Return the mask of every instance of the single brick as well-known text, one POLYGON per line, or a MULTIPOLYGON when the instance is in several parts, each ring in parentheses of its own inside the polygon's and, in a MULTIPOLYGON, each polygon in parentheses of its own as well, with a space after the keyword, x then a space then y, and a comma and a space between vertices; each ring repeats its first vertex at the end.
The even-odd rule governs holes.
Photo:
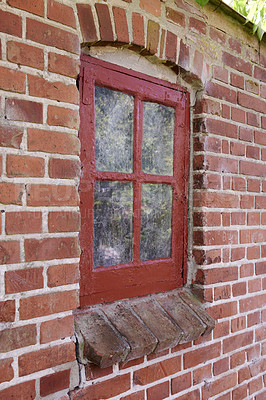
POLYGON ((207 359, 209 360, 212 359, 219 357, 221 354, 221 345, 219 344, 213 344, 211 345, 205 346, 200 349, 195 350, 184 354, 184 367, 185 369, 189 368, 194 367, 203 362, 207 359))
POLYGON ((33 290, 37 289, 41 289, 43 286, 43 268, 27 268, 29 269, 10 271, 5 272, 5 290, 6 294, 16 293, 33 290))
POLYGON ((28 185, 27 190, 27 204, 30 206, 60 206, 64 205, 65 206, 77 206, 79 203, 79 197, 75 186, 63 185, 41 185, 35 184, 37 185, 31 184, 33 185, 28 185))
POLYGON ((136 385, 145 385, 179 372, 181 369, 181 356, 176 356, 176 357, 159 362, 143 368, 139 370, 134 371, 133 380, 136 385))
POLYGON ((62 212, 49 212, 48 218, 48 222, 49 232, 71 232, 69 231, 78 232, 80 229, 80 214, 77 212, 66 212, 60 211, 62 212))
POLYGON ((161 14, 161 4, 160 0, 140 0, 140 8, 141 8, 149 13, 154 15, 155 16, 160 16, 161 14))
POLYGON ((166 41, 165 54, 166 58, 171 61, 176 62, 177 52, 177 36, 174 34, 168 31, 167 32, 166 37, 166 41))
POLYGON ((0 89, 8 91, 21 93, 25 93, 25 74, 16 70, 13 70, 9 68, 0 67, 0 89))
POLYGON ((79 111, 68 108, 64 108, 55 106, 48 105, 47 118, 48 125, 61 126, 73 129, 78 129, 79 127, 79 111))
POLYGON ((191 387, 191 372, 183 374, 181 376, 174 378, 171 381, 171 393, 174 394, 187 389, 191 387))
POLYGON ((154 21, 150 20, 148 21, 147 34, 147 49, 151 54, 155 54, 156 53, 158 49, 159 39, 159 24, 154 21))
MULTIPOLYGON (((12 366, 13 358, 8 358, 0 360, 0 383, 6 382, 12 380, 14 376, 14 372, 12 366)), ((1 396, 1 391, 0 394, 1 396)))
POLYGON ((6 101, 5 115, 8 120, 22 121, 26 122, 41 123, 43 122, 43 104, 35 102, 26 100, 7 98, 6 101))
POLYGON ((126 13, 124 9, 117 7, 113 7, 113 12, 117 37, 117 40, 122 43, 129 43, 128 27, 127 22, 126 13))
POLYGON ((10 386, 7 388, 0 391, 0 395, 3 399, 7 400, 8 399, 12 400, 15 399, 32 399, 32 400, 36 398, 35 384, 35 380, 31 380, 14 386, 10 386))
POLYGON ((19 376, 23 376, 62 364, 76 360, 75 353, 75 343, 71 342, 47 348, 21 355, 18 360, 19 366, 19 376))
POLYGON ((190 62, 190 47, 187 45, 181 40, 180 43, 179 57, 178 64, 183 68, 187 70, 189 70, 190 62))
POLYGON ((72 336, 74 333, 74 323, 73 316, 68 316, 66 317, 53 319, 49 321, 42 322, 40 328, 40 342, 41 344, 46 343, 72 336))
POLYGON ((80 162, 77 160, 71 160, 55 158, 53 158, 49 160, 49 176, 52 178, 73 179, 78 177, 80 173, 80 162))
POLYGON ((11 235, 9 234, 14 234, 37 233, 42 233, 42 212, 29 212, 23 211, 25 212, 6 212, 5 228, 6 234, 11 235))
POLYGON ((59 22, 65 25, 67 25, 73 28, 76 28, 76 23, 73 8, 66 5, 53 0, 49 0, 48 3, 47 11, 47 15, 48 19, 50 19, 54 21, 59 22))
POLYGON ((137 13, 133 12, 132 15, 132 22, 133 38, 133 42, 134 44, 139 46, 144 47, 145 43, 144 28, 144 21, 143 16, 137 13))
POLYGON ((110 14, 108 6, 109 5, 96 3, 95 6, 99 21, 99 26, 101 39, 104 41, 113 41, 114 38, 113 33, 110 15, 110 14))
POLYGON ((98 40, 95 26, 94 19, 91 8, 91 6, 87 4, 77 4, 77 8, 79 21, 82 35, 83 39, 83 42, 94 42, 98 40))
POLYGON ((174 23, 183 27, 185 27, 185 16, 184 14, 177 11, 171 8, 167 7, 166 8, 166 18, 170 21, 174 23))
POLYGON ((239 71, 239 72, 243 72, 249 75, 252 75, 252 66, 250 62, 248 61, 244 61, 243 59, 236 57, 229 53, 225 52, 223 52, 222 59, 224 64, 229 66, 230 67, 239 71))
POLYGON ((190 17, 189 20, 189 29, 193 32, 200 34, 206 35, 206 24, 205 22, 200 20, 193 17, 190 17))
POLYGON ((30 346, 36 344, 36 337, 37 333, 36 324, 27 325, 1 331, 1 335, 0 350, 1 353, 8 352, 20 348, 30 346))
POLYGON ((80 253, 79 246, 77 238, 73 237, 65 237, 61 238, 57 238, 35 239, 25 239, 25 261, 37 261, 57 259, 72 258, 79 257, 80 253))
POLYGON ((13 41, 9 41, 7 44, 7 59, 12 62, 16 63, 19 65, 24 65, 42 70, 43 70, 44 66, 44 54, 43 49, 26 44, 13 41))
POLYGON ((22 37, 22 17, 15 14, 1 10, 0 11, 0 20, 1 32, 12 35, 20 37, 22 37))
POLYGON ((169 395, 169 382, 163 382, 163 383, 156 385, 147 389, 147 400, 155 400, 164 399, 168 397, 169 395))
POLYGON ((6 126, 4 125, 0 125, 0 147, 9 147, 19 149, 21 144, 23 133, 23 129, 15 127, 6 126))
POLYGON ((0 322, 13 322, 15 318, 15 301, 13 300, 9 300, 5 301, 1 301, 0 304, 0 322))
POLYGON ((57 372, 53 374, 47 375, 41 378, 40 381, 40 395, 42 396, 46 396, 48 395, 68 388, 70 384, 70 369, 66 370, 65 370, 57 372))
POLYGON ((70 57, 52 52, 49 52, 48 57, 48 69, 49 71, 74 78, 76 78, 79 72, 79 61, 78 59, 74 59, 70 57))
POLYGON ((44 16, 44 1, 42 0, 7 0, 7 2, 10 6, 21 9, 40 16, 44 16))
POLYGON ((30 157, 26 156, 14 155, 8 154, 6 160, 6 168, 7 176, 12 177, 44 177, 44 159, 39 157, 30 157))
POLYGON ((60 312, 72 310, 78 307, 78 292, 74 290, 70 291, 58 292, 31 297, 25 298, 20 299, 20 319, 25 320, 47 315, 55 314, 60 312))
POLYGON ((64 265, 60 265, 50 266, 47 271, 48 286, 53 287, 71 284, 78 283, 79 279, 79 268, 78 264, 62 264, 64 265))
POLYGON ((28 150, 33 151, 40 151, 50 153, 68 154, 79 155, 80 149, 80 143, 78 137, 72 134, 61 132, 40 130, 36 129, 28 129, 28 150))
POLYGON ((0 241, 0 265, 17 263, 20 262, 20 245, 18 241, 0 241))

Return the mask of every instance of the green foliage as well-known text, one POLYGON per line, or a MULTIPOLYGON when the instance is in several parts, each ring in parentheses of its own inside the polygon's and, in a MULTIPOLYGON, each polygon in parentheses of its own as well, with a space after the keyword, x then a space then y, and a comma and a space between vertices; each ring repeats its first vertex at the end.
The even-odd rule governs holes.
MULTIPOLYGON (((230 6, 246 18, 246 22, 251 21, 253 24, 253 34, 257 34, 259 40, 262 40, 263 35, 266 30, 266 0, 224 0, 224 2, 230 6)), ((208 3, 209 0, 195 0, 199 5, 203 6, 208 3)))

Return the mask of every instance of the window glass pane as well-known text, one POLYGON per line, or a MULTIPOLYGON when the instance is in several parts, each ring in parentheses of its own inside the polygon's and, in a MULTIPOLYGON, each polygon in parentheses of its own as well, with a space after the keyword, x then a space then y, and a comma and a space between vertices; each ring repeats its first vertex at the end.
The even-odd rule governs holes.
POLYGON ((173 175, 173 149, 174 133, 175 111, 174 109, 157 103, 143 102, 143 131, 142 154, 142 169, 145 173, 165 175, 173 175))
POLYGON ((140 250, 141 260, 145 260, 168 257, 171 257, 172 220, 172 186, 161 184, 142 184, 142 191, 141 214, 141 235, 140 250))
POLYGON ((106 88, 95 86, 95 148, 96 166, 97 170, 116 172, 132 172, 133 160, 133 144, 134 112, 134 97, 126 94, 118 92, 106 88))
POLYGON ((93 253, 94 267, 103 266, 105 267, 118 264, 130 262, 132 258, 133 216, 133 188, 131 183, 127 183, 103 181, 95 181, 94 226, 94 244, 93 253))

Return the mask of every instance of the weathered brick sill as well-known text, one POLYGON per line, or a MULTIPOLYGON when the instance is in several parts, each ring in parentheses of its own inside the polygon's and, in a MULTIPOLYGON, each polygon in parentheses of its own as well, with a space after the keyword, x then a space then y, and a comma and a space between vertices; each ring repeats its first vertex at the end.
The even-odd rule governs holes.
POLYGON ((139 298, 118 301, 108 304, 102 304, 75 311, 75 324, 78 343, 79 362, 83 364, 90 362, 104 368, 119 362, 125 362, 148 354, 154 351, 159 352, 175 346, 179 343, 183 343, 194 340, 204 335, 208 335, 214 327, 215 322, 207 313, 200 302, 192 292, 187 289, 178 289, 164 293, 155 294, 139 298))

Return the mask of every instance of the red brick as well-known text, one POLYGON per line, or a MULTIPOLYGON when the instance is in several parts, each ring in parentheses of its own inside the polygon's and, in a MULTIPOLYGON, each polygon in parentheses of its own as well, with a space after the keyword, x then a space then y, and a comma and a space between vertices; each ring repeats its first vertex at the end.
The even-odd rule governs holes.
POLYGON ((41 212, 7 212, 6 215, 5 225, 5 229, 7 234, 17 234, 22 233, 20 234, 31 233, 42 233, 42 216, 41 212))
POLYGON ((253 276, 254 272, 254 268, 253 264, 245 264, 240 267, 240 276, 241 278, 246 277, 253 276))
POLYGON ((240 167, 240 173, 243 174, 248 175, 259 176, 260 177, 265 175, 266 173, 266 166, 263 164, 256 163, 248 161, 242 161, 241 159, 239 169, 240 167))
POLYGON ((43 105, 40 103, 30 101, 26 100, 15 99, 8 98, 6 101, 6 119, 10 120, 30 122, 37 123, 43 123, 43 105))
POLYGON ((71 160, 55 158, 53 158, 49 160, 49 175, 52 179, 53 178, 72 179, 78 177, 80 172, 80 164, 78 160, 71 160))
POLYGON ((231 117, 231 107, 225 104, 222 104, 222 116, 223 118, 230 119, 231 117))
POLYGON ((183 68, 187 70, 189 69, 190 63, 190 47, 187 45, 181 40, 180 43, 179 57, 178 64, 179 65, 183 68))
POLYGON ((20 37, 22 37, 22 17, 15 14, 1 10, 0 11, 0 20, 1 32, 20 37))
POLYGON ((192 17, 190 18, 189 19, 189 30, 196 33, 203 34, 205 35, 206 33, 206 24, 205 22, 192 17))
POLYGON ((165 56, 168 60, 175 62, 176 62, 177 52, 177 36, 174 34, 168 31, 167 32, 166 37, 165 56))
POLYGON ((228 83, 228 71, 226 69, 219 66, 213 66, 213 76, 214 78, 223 82, 228 83))
POLYGON ((20 245, 18 241, 0 241, 0 265, 7 264, 11 264, 20 262, 20 245))
POLYGON ((260 131, 255 131, 254 135, 254 139, 255 143, 263 145, 266 145, 266 136, 264 132, 260 131))
POLYGON ((130 374, 125 374, 123 375, 114 377, 114 378, 101 382, 96 383, 87 387, 83 389, 79 389, 74 392, 72 396, 72 400, 86 400, 91 399, 89 400, 106 399, 116 396, 130 389, 130 374))
POLYGON ((244 299, 240 300, 239 303, 240 308, 240 312, 245 312, 253 310, 264 306, 266 299, 266 294, 261 294, 263 295, 258 295, 244 299))
POLYGON ((183 374, 180 376, 172 379, 171 382, 171 393, 174 394, 182 391, 186 389, 190 388, 191 384, 191 372, 185 374, 183 374))
POLYGON ((252 75, 252 66, 250 62, 248 61, 244 61, 243 59, 236 57, 229 53, 225 52, 223 52, 223 57, 222 55, 223 62, 224 64, 229 66, 230 67, 239 71, 239 72, 243 72, 249 75, 252 75))
POLYGON ((134 370, 133 378, 135 385, 145 385, 163 378, 178 372, 181 370, 181 356, 176 357, 159 362, 135 371, 134 370))
POLYGON ((79 257, 80 253, 78 242, 77 238, 73 237, 61 237, 63 238, 58 238, 34 239, 25 239, 25 258, 26 262, 33 261, 38 261, 47 260, 68 258, 72 258, 79 257))
POLYGON ((73 290, 72 291, 58 292, 31 297, 25 298, 20 299, 20 319, 24 320, 57 313, 61 312, 75 309, 78 305, 78 295, 77 291, 73 290))
POLYGON ((256 82, 251 80, 247 80, 246 79, 245 84, 246 91, 251 92, 249 93, 259 94, 259 84, 256 82))
POLYGON ((206 86, 207 92, 210 96, 236 104, 237 97, 236 92, 235 90, 230 89, 226 86, 225 86, 215 83, 209 81, 206 86))
POLYGON ((184 367, 185 369, 197 366, 199 364, 207 360, 213 359, 219 357, 221 353, 221 348, 219 344, 217 343, 218 344, 214 344, 207 346, 205 346, 199 349, 185 353, 184 356, 184 367))
MULTIPOLYGON (((13 358, 6 358, 8 359, 4 359, 0 360, 0 383, 10 381, 12 380, 14 376, 14 372, 12 366, 13 358)), ((1 393, 0 391, 0 395, 1 397, 1 393)))
POLYGON ((10 6, 21 9, 40 16, 44 16, 44 1, 42 0, 7 0, 7 2, 10 6))
POLYGON ((229 359, 228 357, 219 360, 213 363, 213 370, 214 376, 220 375, 229 370, 229 359))
POLYGON ((188 392, 184 395, 180 396, 174 398, 174 400, 200 400, 200 391, 201 390, 198 389, 194 390, 190 392, 186 391, 188 392))
POLYGON ((73 129, 78 129, 79 125, 79 115, 78 111, 67 108, 65 108, 54 106, 49 105, 48 108, 47 115, 47 119, 48 125, 61 126, 73 129))
POLYGON ((237 40, 233 38, 229 38, 229 47, 233 50, 239 53, 241 53, 241 42, 240 42, 237 40))
POLYGON ((32 157, 16 155, 10 155, 12 154, 8 155, 7 154, 6 165, 7 176, 12 177, 44 177, 44 159, 39 157, 32 157))
POLYGON ((240 198, 240 208, 243 209, 247 209, 254 208, 254 196, 245 195, 241 195, 240 198))
POLYGON ((73 316, 68 316, 66 317, 53 319, 49 321, 42 322, 40 328, 40 342, 41 344, 50 342, 72 336, 74 333, 74 323, 73 316))
POLYGON ((232 373, 227 375, 210 383, 211 382, 206 382, 202 390, 202 400, 207 400, 212 397, 237 385, 237 374, 238 373, 234 372, 232 373))
POLYGON ((233 177, 232 180, 232 190, 241 191, 246 191, 246 180, 243 178, 236 176, 238 177, 233 177))
POLYGON ((30 75, 28 75, 28 80, 29 94, 35 97, 46 98, 63 102, 78 104, 79 102, 79 96, 78 91, 75 85, 66 85, 60 81, 56 81, 52 82, 46 80, 41 77, 30 75))
POLYGON ((193 369, 193 385, 196 385, 209 379, 212 377, 212 365, 210 364, 206 365, 205 365, 197 369, 193 369))
POLYGON ((31 399, 35 399, 36 394, 35 387, 35 382, 36 381, 32 380, 13 386, 9 386, 9 387, 5 389, 0 391, 0 395, 2 399, 9 400, 14 400, 12 399, 20 400, 31 399))
POLYGON ((134 44, 139 46, 144 47, 145 43, 144 28, 144 21, 143 16, 137 13, 133 12, 132 15, 132 22, 133 38, 133 42, 134 44))
POLYGON ((127 22, 126 13, 124 9, 117 7, 113 7, 113 12, 117 37, 117 40, 122 43, 129 43, 128 27, 127 22))
POLYGON ((249 393, 251 395, 256 392, 262 389, 263 387, 263 385, 262 376, 261 376, 257 378, 248 383, 249 393))
POLYGON ((237 244, 238 240, 238 235, 237 231, 216 231, 210 230, 212 231, 194 231, 193 236, 195 245, 207 245, 205 246, 214 245, 222 245, 233 244, 237 244))
POLYGON ((214 290, 214 300, 227 299, 231 297, 231 289, 230 285, 223 285, 225 286, 215 287, 214 290))
POLYGON ((18 360, 19 368, 19 376, 23 376, 62 364, 76 360, 75 353, 75 345, 71 342, 48 348, 35 351, 21 355, 18 360))
POLYGON ((266 207, 266 197, 264 196, 256 196, 255 199, 255 208, 258 209, 265 209, 266 207))
POLYGON ((47 15, 48 19, 67 25, 71 27, 76 28, 76 23, 73 8, 61 3, 57 2, 53 0, 49 0, 48 2, 47 15))
POLYGON ((247 386, 245 385, 242 386, 237 388, 232 391, 232 400, 237 400, 246 398, 247 394, 247 386))
POLYGON ((35 184, 37 185, 32 184, 27 187, 27 204, 30 206, 74 206, 78 205, 79 201, 77 190, 74 186, 62 185, 41 185, 35 184))
MULTIPOLYGON (((257 341, 261 341, 265 340, 266 334, 265 324, 264 326, 257 328, 255 332, 255 339, 256 343, 257 341)), ((265 302, 264 303, 265 305, 265 302)))
POLYGON ((247 112, 246 114, 247 118, 247 121, 246 121, 248 125, 254 126, 258 127, 259 125, 259 118, 257 114, 251 112, 247 112))
POLYGON ((60 371, 56 373, 42 377, 40 380, 40 395, 42 396, 46 396, 48 395, 68 388, 70 383, 70 369, 62 371, 60 371))
POLYGON ((207 117, 206 121, 206 125, 208 132, 210 132, 216 134, 233 138, 237 138, 237 126, 227 122, 219 120, 215 120, 208 118, 207 117))
POLYGON ((183 27, 185 27, 185 16, 184 14, 177 11, 171 8, 167 7, 166 8, 166 18, 170 21, 174 23, 183 27))
POLYGON ((8 147, 15 148, 19 149, 21 144, 23 134, 23 130, 21 128, 6 126, 0 125, 0 147, 8 147))
POLYGON ((233 107, 231 107, 231 119, 234 121, 242 123, 245 123, 245 111, 241 109, 233 107))
POLYGON ((260 312, 261 311, 256 311, 258 312, 253 312, 247 315, 247 326, 250 327, 261 323, 260 312))
POLYGON ((101 368, 95 364, 89 363, 85 365, 85 372, 86 380, 88 380, 88 381, 104 377, 113 373, 113 366, 112 366, 105 368, 101 368))
POLYGON ((147 400, 161 400, 167 398, 169 395, 169 382, 167 381, 149 388, 147 390, 147 400))
POLYGON ((15 319, 15 301, 13 300, 9 300, 5 301, 1 301, 0 304, 0 322, 13 322, 15 319))
POLYGON ((150 54, 154 54, 156 53, 158 49, 159 39, 159 32, 160 28, 159 24, 154 21, 150 20, 148 21, 147 34, 147 45, 146 47, 150 54))
POLYGON ((22 205, 22 200, 21 200, 23 192, 23 186, 19 184, 9 183, 5 182, 1 182, 0 185, 0 203, 5 204, 11 204, 22 205))
POLYGON ((208 311, 213 318, 216 319, 220 319, 229 317, 237 314, 237 302, 235 301, 231 301, 233 302, 227 302, 223 304, 216 305, 209 308, 208 311))
POLYGON ((221 44, 225 44, 226 40, 226 34, 221 31, 216 29, 212 27, 210 27, 210 35, 211 39, 215 40, 216 41, 221 44))
POLYGON ((248 230, 244 230, 240 231, 240 243, 254 243, 265 242, 265 236, 266 230, 258 229, 246 229, 248 230))
POLYGON ((214 208, 237 208, 239 205, 238 195, 229 194, 217 193, 196 192, 194 198, 194 206, 204 206, 214 208))
POLYGON ((75 232, 80 230, 80 216, 78 212, 64 212, 60 211, 62 212, 50 212, 48 218, 48 222, 49 232, 66 232, 71 231, 75 232))
POLYGON ((7 44, 7 59, 10 61, 15 63, 19 65, 24 65, 35 68, 43 70, 44 66, 44 54, 42 49, 24 43, 20 43, 13 41, 9 41, 7 44))
POLYGON ((8 91, 21 93, 25 93, 25 79, 26 75, 24 73, 8 68, 0 67, 0 89, 8 91))
POLYGON ((247 248, 247 259, 250 260, 255 259, 259 259, 260 257, 260 246, 255 246, 247 248))
POLYGON ((261 275, 265 273, 265 265, 266 265, 264 261, 260 262, 255 264, 255 269, 256 275, 261 275))
POLYGON ((266 82, 266 73, 265 69, 263 69, 257 66, 255 66, 254 69, 254 76, 255 78, 260 80, 261 81, 266 82))
MULTIPOLYGON (((121 400, 145 400, 144 398, 145 394, 144 391, 139 391, 128 395, 124 397, 121 397, 121 400)), ((261 400, 263 400, 262 398, 261 400)))
POLYGON ((79 54, 80 50, 80 45, 79 41, 78 36, 67 31, 53 26, 52 25, 43 23, 39 21, 27 18, 27 31, 26 35, 27 39, 49 46, 52 46, 72 53, 79 54))
POLYGON ((230 356, 230 368, 233 369, 240 365, 241 365, 245 364, 246 360, 245 359, 245 351, 244 350, 237 352, 230 356))
POLYGON ((251 96, 245 93, 239 92, 238 93, 238 104, 239 104, 244 107, 249 108, 256 111, 263 113, 265 112, 266 105, 265 101, 261 100, 258 98, 254 96, 251 96))
POLYGON ((256 180, 248 179, 247 182, 247 187, 248 191, 253 192, 260 192, 260 180, 256 180))
POLYGON ((236 73, 231 73, 230 77, 231 81, 231 85, 239 88, 244 89, 244 77, 240 75, 234 74, 236 73))
POLYGON ((232 286, 232 292, 234 297, 246 294, 246 282, 241 282, 237 283, 233 285, 232 286))
POLYGON ((160 0, 140 0, 140 8, 141 8, 149 13, 153 14, 155 16, 160 16, 161 14, 161 4, 160 0))
POLYGON ((241 259, 245 257, 245 249, 244 247, 242 248, 232 248, 231 251, 231 261, 233 262, 241 259))
POLYGON ((47 271, 48 285, 49 287, 53 287, 77 283, 79 280, 79 271, 78 264, 62 264, 64 265, 60 265, 50 266, 47 271))
POLYGON ((110 15, 108 5, 104 4, 100 4, 96 3, 95 6, 98 17, 99 22, 100 36, 102 41, 113 41, 114 38, 113 33, 110 15))
POLYGON ((242 316, 231 320, 231 332, 234 333, 238 331, 242 330, 246 328, 246 317, 242 316))
POLYGON ((246 221, 246 213, 244 212, 234 212, 232 213, 231 214, 231 225, 245 225, 246 221))
MULTIPOLYGON (((258 278, 256 279, 255 279, 248 281, 248 292, 251 293, 257 292, 261 291, 262 287, 261 289, 261 280, 262 279, 258 278)), ((260 255, 258 254, 257 258, 259 258, 260 255)), ((252 257, 255 258, 257 257, 252 257)))
POLYGON ((51 52, 50 52, 48 56, 48 69, 49 71, 74 78, 76 78, 78 74, 79 70, 79 61, 70 57, 63 55, 51 52))
POLYGON ((239 279, 238 278, 238 268, 236 267, 229 267, 225 269, 219 268, 212 268, 208 269, 200 270, 197 271, 197 280, 198 278, 200 284, 204 284, 206 285, 221 282, 228 282, 239 279), (198 277, 199 274, 201 274, 201 277, 198 277))
POLYGON ((41 268, 31 268, 29 269, 10 271, 5 272, 5 291, 7 294, 28 291, 43 288, 43 277, 42 273, 43 269, 41 268))
POLYGON ((260 225, 260 213, 258 212, 248 212, 247 215, 247 222, 248 226, 256 225, 260 225))
POLYGON ((28 129, 28 149, 32 151, 40 151, 50 153, 71 154, 78 155, 80 150, 80 144, 79 139, 75 135, 62 132, 49 131, 34 129, 28 129))
POLYGON ((21 326, 16 328, 1 330, 1 343, 0 345, 1 353, 9 352, 10 351, 24 347, 30 346, 36 344, 36 336, 37 334, 36 325, 32 324, 32 325, 21 326))
POLYGON ((195 51, 193 61, 193 63, 192 70, 194 74, 196 74, 197 77, 201 77, 203 68, 203 64, 204 58, 203 54, 196 50, 195 51))
POLYGON ((82 35, 83 39, 83 42, 94 42, 98 40, 95 26, 94 19, 91 9, 91 6, 87 4, 77 4, 77 8, 79 21, 82 35))
POLYGON ((242 140, 250 142, 254 141, 253 140, 253 129, 244 127, 239 127, 239 139, 242 140))
POLYGON ((240 385, 243 381, 250 379, 251 377, 250 369, 247 367, 245 367, 241 369, 238 372, 238 381, 240 385))

